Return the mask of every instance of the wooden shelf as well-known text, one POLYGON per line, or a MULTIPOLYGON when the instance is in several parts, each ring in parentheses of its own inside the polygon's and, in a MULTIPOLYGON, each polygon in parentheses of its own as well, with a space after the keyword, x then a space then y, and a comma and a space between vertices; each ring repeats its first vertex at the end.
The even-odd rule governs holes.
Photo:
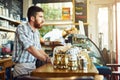
MULTIPOLYGON (((51 23, 46 23, 42 25, 45 25, 43 26, 54 25, 79 25, 79 23, 53 23, 55 24, 51 23)), ((88 25, 88 23, 84 23, 84 25, 88 25)))
POLYGON ((15 29, 11 29, 4 27, 0 26, 0 31, 3 31, 14 32, 17 30, 15 29))
POLYGON ((20 21, 15 20, 7 17, 5 16, 0 15, 0 18, 11 22, 18 24, 20 24, 20 21))
MULTIPOLYGON (((0 15, 0 19, 3 20, 5 20, 12 23, 17 25, 20 24, 20 21, 15 20, 5 16, 0 15)), ((4 26, 0 26, 0 31, 15 32, 17 30, 14 28, 8 28, 4 26)))

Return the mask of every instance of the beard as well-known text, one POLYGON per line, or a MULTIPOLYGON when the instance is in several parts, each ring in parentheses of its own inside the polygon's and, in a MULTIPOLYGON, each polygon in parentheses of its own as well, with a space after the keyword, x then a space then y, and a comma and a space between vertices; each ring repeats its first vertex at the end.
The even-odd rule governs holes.
POLYGON ((35 20, 34 25, 34 27, 38 29, 42 28, 42 22, 40 23, 37 22, 37 20, 35 20))

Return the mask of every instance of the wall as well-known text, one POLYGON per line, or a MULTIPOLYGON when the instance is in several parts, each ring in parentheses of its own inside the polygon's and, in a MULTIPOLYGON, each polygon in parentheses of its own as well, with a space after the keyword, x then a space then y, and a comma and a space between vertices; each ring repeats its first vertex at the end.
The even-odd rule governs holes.
POLYGON ((94 41, 97 45, 98 43, 97 35, 98 36, 97 34, 96 34, 98 30, 96 29, 98 29, 97 26, 97 16, 96 18, 97 14, 97 7, 93 4, 90 2, 89 1, 88 9, 89 7, 88 12, 88 25, 89 23, 88 28, 88 34, 89 32, 88 37, 93 40, 93 43, 94 41))
POLYGON ((32 1, 33 0, 23 0, 23 18, 26 18, 27 14, 28 6, 29 8, 32 4, 33 6, 32 1))

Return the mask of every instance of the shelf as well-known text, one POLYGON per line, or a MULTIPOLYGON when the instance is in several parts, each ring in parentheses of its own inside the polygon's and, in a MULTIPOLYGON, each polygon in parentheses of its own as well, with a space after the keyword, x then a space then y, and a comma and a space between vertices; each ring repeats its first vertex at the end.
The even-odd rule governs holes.
POLYGON ((4 16, 0 15, 0 18, 11 22, 18 24, 20 24, 20 21, 15 20, 4 16))
MULTIPOLYGON (((50 26, 53 25, 51 26, 55 25, 54 26, 67 25, 79 25, 79 23, 74 23, 73 20, 46 20, 43 25, 46 26, 50 26)), ((84 25, 88 25, 88 23, 83 23, 84 25)))
POLYGON ((4 27, 0 26, 0 31, 3 31, 14 32, 17 30, 15 29, 11 29, 4 27))
MULTIPOLYGON (((47 23, 43 24, 44 26, 53 25, 79 25, 79 23, 47 23)), ((88 25, 88 23, 83 23, 84 25, 88 25)))

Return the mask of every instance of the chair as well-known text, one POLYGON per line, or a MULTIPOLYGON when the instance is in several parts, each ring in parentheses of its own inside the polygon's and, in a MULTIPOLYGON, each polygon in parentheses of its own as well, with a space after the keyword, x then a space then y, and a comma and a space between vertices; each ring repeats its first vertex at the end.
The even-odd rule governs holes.
POLYGON ((111 51, 113 52, 109 53, 110 57, 109 55, 109 63, 106 63, 106 66, 110 68, 111 72, 111 75, 110 80, 118 80, 118 76, 120 79, 120 71, 117 70, 118 67, 120 67, 120 64, 116 64, 116 57, 115 52, 111 51))
POLYGON ((105 70, 104 69, 103 75, 104 73, 109 75, 109 79, 112 80, 117 80, 118 75, 119 77, 120 79, 120 72, 118 71, 117 70, 118 67, 120 67, 120 65, 115 63, 116 62, 115 57, 116 57, 115 52, 110 52, 109 54, 106 48, 104 48, 102 52, 106 65, 105 67, 108 68, 105 70), (107 72, 108 71, 109 71, 109 73, 107 72), (108 70, 107 69, 110 69, 108 70))
MULTIPOLYGON (((3 75, 5 77, 5 79, 9 79, 12 80, 12 71, 11 70, 13 65, 14 65, 15 63, 12 62, 11 58, 10 59, 8 58, 5 59, 3 58, 3 60, 0 65, 1 66, 1 71, 3 71, 3 72, 1 72, 1 75, 3 75), (4 73, 2 74, 2 73, 4 73), (4 74, 4 75, 3 74, 4 74)), ((4 79, 1 79, 4 80, 4 79)))
POLYGON ((112 80, 110 79, 115 80, 116 80, 116 77, 114 76, 119 76, 120 74, 118 71, 116 71, 117 68, 115 67, 120 67, 120 65, 116 64, 115 65, 116 59, 116 57, 115 52, 111 51, 113 52, 109 52, 106 48, 103 48, 102 53, 105 64, 104 66, 96 66, 99 72, 99 74, 101 74, 105 76, 108 80, 112 80))
POLYGON ((1 80, 5 80, 5 71, 1 70, 3 71, 0 71, 0 78, 1 80))
POLYGON ((110 58, 108 52, 106 48, 103 48, 102 53, 103 59, 105 63, 103 66, 96 66, 97 70, 98 68, 99 74, 104 75, 104 77, 108 79, 109 80, 110 80, 111 72, 111 71, 110 67, 106 66, 106 64, 110 62, 109 60, 110 58))

